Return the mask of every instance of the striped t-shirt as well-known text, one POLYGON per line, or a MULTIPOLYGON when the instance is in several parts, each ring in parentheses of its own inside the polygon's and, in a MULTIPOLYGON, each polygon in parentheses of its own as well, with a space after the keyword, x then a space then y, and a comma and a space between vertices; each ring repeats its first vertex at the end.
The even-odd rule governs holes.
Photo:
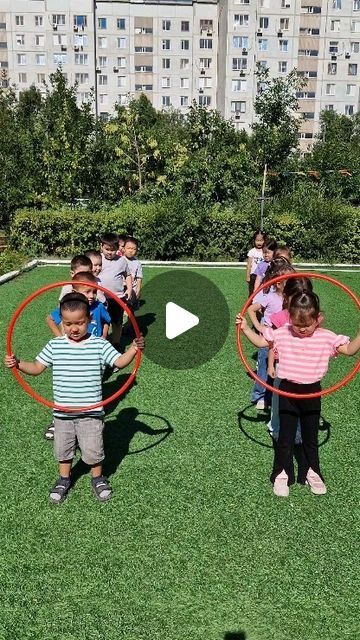
POLYGON ((282 379, 286 379, 299 384, 309 384, 320 381, 325 375, 328 369, 329 359, 336 356, 338 347, 349 342, 349 338, 345 336, 336 334, 331 331, 318 327, 311 336, 301 337, 293 332, 291 325, 286 325, 278 329, 264 328, 263 333, 264 338, 273 346, 275 356, 279 361, 277 376, 282 379))
MULTIPOLYGON (((35 359, 45 366, 53 368, 53 395, 55 404, 72 408, 78 407, 82 408, 102 401, 102 375, 106 365, 112 366, 121 354, 107 341, 101 338, 93 336, 79 342, 73 342, 66 335, 51 339, 35 359)), ((68 417, 91 414, 101 415, 105 412, 101 406, 88 412, 82 411, 77 413, 71 412, 64 412, 54 409, 54 416, 61 417, 68 417)))

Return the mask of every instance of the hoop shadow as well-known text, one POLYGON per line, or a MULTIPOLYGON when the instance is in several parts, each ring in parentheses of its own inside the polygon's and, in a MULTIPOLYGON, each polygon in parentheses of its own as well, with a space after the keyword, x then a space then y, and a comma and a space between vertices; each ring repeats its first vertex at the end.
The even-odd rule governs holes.
MULTIPOLYGON (((240 431, 251 441, 265 448, 273 449, 274 441, 271 437, 272 443, 271 445, 259 440, 247 431, 244 427, 244 421, 252 424, 259 423, 267 424, 269 422, 270 414, 258 414, 255 416, 250 416, 246 413, 250 408, 254 408, 252 404, 248 405, 238 413, 238 422, 240 431)), ((324 446, 328 441, 330 437, 331 425, 323 416, 320 416, 321 422, 319 431, 321 431, 325 433, 324 439, 319 443, 318 447, 324 446)))
MULTIPOLYGON (((174 430, 167 419, 157 414, 141 413, 136 407, 126 407, 114 419, 107 422, 106 421, 103 434, 105 457, 103 465, 103 472, 105 476, 109 477, 115 473, 124 458, 128 455, 133 455, 141 453, 161 444, 174 430), (150 436, 161 436, 158 440, 138 450, 130 451, 130 445, 132 440, 136 433, 143 433, 150 436), (137 418, 140 415, 150 416, 161 420, 166 424, 166 428, 154 429, 137 418)), ((89 472, 90 468, 81 458, 73 467, 71 478, 73 487, 81 477, 89 472)))
MULTIPOLYGON (((103 394, 105 398, 110 396, 114 394, 126 381, 129 377, 130 373, 117 374, 113 374, 113 371, 110 369, 106 369, 105 375, 103 379, 103 394), (109 378, 114 375, 114 378, 110 380, 109 378)), ((105 415, 111 413, 126 396, 137 383, 135 378, 130 385, 123 394, 105 407, 105 415)))
MULTIPOLYGON (((148 312, 141 315, 135 316, 140 332, 145 338, 148 333, 148 327, 156 321, 156 314, 152 312, 148 312)), ((127 321, 123 328, 122 336, 121 341, 121 346, 123 350, 128 344, 130 344, 135 337, 135 333, 130 321, 127 321)))
POLYGON ((238 631, 240 632, 226 632, 224 636, 224 640, 246 640, 246 634, 242 631, 238 631))

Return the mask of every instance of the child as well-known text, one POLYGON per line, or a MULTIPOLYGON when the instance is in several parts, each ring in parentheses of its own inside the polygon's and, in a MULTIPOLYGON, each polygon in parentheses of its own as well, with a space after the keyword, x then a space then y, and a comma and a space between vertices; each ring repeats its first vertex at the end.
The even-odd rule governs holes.
MULTIPOLYGON (((264 325, 271 327, 270 316, 274 313, 281 310, 283 305, 283 298, 282 293, 286 282, 282 280, 269 289, 265 289, 256 294, 254 300, 248 310, 249 316, 253 323, 255 329, 262 333, 264 325), (256 314, 261 311, 263 315, 260 323, 256 314)), ((261 410, 267 409, 271 402, 271 394, 259 383, 255 381, 251 396, 251 402, 256 404, 256 408, 261 410)), ((279 259, 273 261, 265 276, 267 280, 271 279, 278 276, 294 272, 293 267, 286 261, 279 259)), ((260 378, 266 382, 268 379, 268 358, 269 350, 267 346, 258 350, 257 365, 257 373, 260 378)))
POLYGON ((132 292, 127 291, 128 301, 128 305, 134 310, 138 308, 143 276, 142 267, 141 263, 137 258, 138 246, 139 244, 137 239, 133 237, 128 237, 125 241, 123 254, 127 261, 133 281, 132 292))
MULTIPOLYGON (((281 381, 280 390, 301 394, 315 393, 321 390, 321 381, 327 371, 330 357, 334 357, 341 353, 348 356, 356 354, 360 348, 360 333, 350 342, 348 337, 334 333, 319 327, 320 307, 318 296, 312 292, 294 294, 289 305, 289 314, 291 323, 276 330, 265 328, 262 336, 255 333, 241 316, 237 316, 237 320, 247 338, 255 345, 260 348, 267 345, 273 347, 275 355, 279 360, 278 374, 281 381)), ((298 481, 309 485, 312 492, 317 495, 326 494, 326 489, 320 469, 318 445, 318 436, 321 402, 320 397, 311 399, 296 399, 279 396, 280 429, 279 437, 275 447, 275 453, 272 477, 274 495, 287 497, 289 493, 289 485, 294 482, 292 466, 294 443, 298 417, 300 419, 304 454, 298 476, 298 481)))
POLYGON ((54 409, 55 434, 54 441, 54 453, 59 465, 59 478, 50 492, 49 498, 52 503, 59 504, 64 501, 71 485, 71 470, 77 439, 83 461, 91 467, 91 487, 98 501, 107 501, 111 496, 112 490, 107 480, 102 474, 102 463, 104 458, 103 439, 103 407, 87 411, 86 406, 102 401, 102 373, 106 365, 124 368, 133 360, 138 350, 144 347, 144 338, 134 340, 129 349, 122 355, 115 350, 110 343, 98 337, 88 334, 88 325, 90 321, 90 310, 88 301, 84 295, 74 292, 64 296, 60 303, 60 313, 64 330, 64 336, 52 338, 32 363, 20 360, 13 355, 4 357, 5 365, 10 368, 16 367, 23 373, 36 376, 41 374, 48 367, 53 366, 53 386, 54 402, 60 406, 73 407, 86 407, 83 411, 67 413, 54 409))
POLYGON ((246 280, 248 284, 249 292, 249 296, 253 293, 256 276, 255 271, 259 263, 264 260, 263 251, 263 246, 267 239, 266 234, 262 231, 258 230, 254 233, 253 240, 254 246, 249 251, 247 255, 246 280))
MULTIPOLYGON (((85 255, 80 254, 73 257, 70 264, 70 275, 72 280, 74 275, 78 272, 92 272, 92 263, 90 258, 85 255)), ((59 297, 59 301, 61 301, 62 297, 68 293, 72 292, 72 285, 64 285, 61 290, 59 297)))
MULTIPOLYGON (((104 339, 107 339, 110 324, 111 320, 108 312, 104 305, 96 298, 96 291, 97 279, 93 274, 86 272, 77 272, 72 279, 72 291, 84 294, 89 303, 90 321, 88 327, 88 333, 104 339), (81 284, 77 284, 77 282, 88 282, 88 286, 81 284)), ((47 316, 46 322, 55 336, 59 336, 63 335, 61 324, 60 306, 47 316)))
MULTIPOLYGON (((125 280, 127 291, 132 291, 132 279, 130 270, 126 258, 117 255, 118 245, 118 235, 111 233, 103 235, 101 239, 102 266, 101 279, 102 285, 107 288, 122 300, 126 300, 124 281, 125 280)), ((111 318, 112 332, 112 344, 117 346, 120 342, 122 329, 123 315, 123 310, 117 302, 111 298, 107 298, 108 310, 111 318)))
POLYGON ((290 248, 288 246, 284 245, 279 247, 275 250, 273 258, 275 259, 278 258, 283 258, 287 260, 290 264, 292 261, 292 252, 290 248))
POLYGON ((120 234, 117 236, 118 240, 118 248, 117 255, 121 257, 122 256, 124 255, 124 247, 127 236, 124 234, 120 234))
POLYGON ((273 239, 267 239, 263 247, 263 254, 264 260, 258 264, 254 272, 255 276, 254 290, 256 290, 261 284, 264 278, 266 272, 269 267, 270 263, 274 259, 274 254, 277 248, 277 242, 273 239))
MULTIPOLYGON (((102 257, 100 252, 96 250, 90 250, 86 251, 84 255, 91 259, 92 267, 92 274, 96 277, 97 283, 101 285, 101 279, 99 276, 101 272, 102 268, 102 257)), ((106 304, 106 299, 105 295, 101 290, 97 290, 97 294, 96 296, 98 300, 104 304, 106 304)))

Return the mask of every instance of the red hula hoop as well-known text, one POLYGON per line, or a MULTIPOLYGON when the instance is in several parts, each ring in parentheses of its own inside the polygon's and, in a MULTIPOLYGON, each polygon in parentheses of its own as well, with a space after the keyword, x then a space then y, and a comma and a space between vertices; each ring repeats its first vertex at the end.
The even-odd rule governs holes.
MULTIPOLYGON (((48 407, 64 412, 69 413, 92 410, 101 406, 105 406, 115 400, 127 390, 132 383, 135 377, 140 365, 142 355, 140 349, 136 356, 134 368, 129 377, 121 387, 113 394, 104 400, 86 407, 72 408, 62 406, 54 403, 41 396, 28 385, 21 375, 18 369, 12 367, 12 373, 24 390, 34 399, 48 407)), ((39 289, 26 298, 19 306, 13 315, 10 321, 7 332, 6 341, 6 351, 7 355, 13 355, 11 341, 15 325, 20 315, 28 304, 34 299, 43 293, 49 290, 66 285, 72 285, 73 281, 65 281, 47 285, 39 289)), ((124 310, 128 316, 134 329, 137 339, 141 336, 138 325, 132 312, 124 302, 115 296, 113 292, 99 285, 94 285, 94 289, 98 289, 102 291, 109 297, 115 300, 124 310)), ((89 286, 88 282, 77 281, 78 285, 89 286)))
MULTIPOLYGON (((315 398, 331 394, 347 384, 356 374, 360 368, 360 359, 347 375, 339 382, 328 388, 315 393, 305 394, 297 394, 276 389, 259 378, 253 371, 244 354, 241 339, 241 330, 240 325, 237 325, 237 346, 240 358, 244 366, 253 379, 270 391, 284 397, 300 399, 306 399, 315 398)), ((250 295, 240 313, 243 317, 251 304, 254 298, 261 290, 278 282, 284 280, 297 277, 304 277, 324 280, 335 285, 347 293, 355 303, 359 310, 360 306, 360 300, 348 287, 335 279, 326 275, 308 272, 295 272, 297 273, 286 274, 274 278, 264 283, 255 291, 250 295)))

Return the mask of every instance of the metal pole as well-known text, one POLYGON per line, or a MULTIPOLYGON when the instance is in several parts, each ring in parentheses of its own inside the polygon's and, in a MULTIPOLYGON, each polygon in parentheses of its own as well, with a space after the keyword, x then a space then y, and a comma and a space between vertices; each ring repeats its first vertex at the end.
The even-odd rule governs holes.
POLYGON ((97 70, 96 72, 97 66, 97 23, 96 8, 97 10, 96 0, 93 0, 93 18, 94 38, 93 42, 94 56, 94 86, 95 108, 95 112, 96 120, 98 117, 98 98, 97 75, 97 70))
POLYGON ((267 165, 265 162, 263 177, 261 200, 261 204, 260 223, 260 230, 263 231, 264 223, 264 214, 265 194, 266 181, 267 173, 267 165))

